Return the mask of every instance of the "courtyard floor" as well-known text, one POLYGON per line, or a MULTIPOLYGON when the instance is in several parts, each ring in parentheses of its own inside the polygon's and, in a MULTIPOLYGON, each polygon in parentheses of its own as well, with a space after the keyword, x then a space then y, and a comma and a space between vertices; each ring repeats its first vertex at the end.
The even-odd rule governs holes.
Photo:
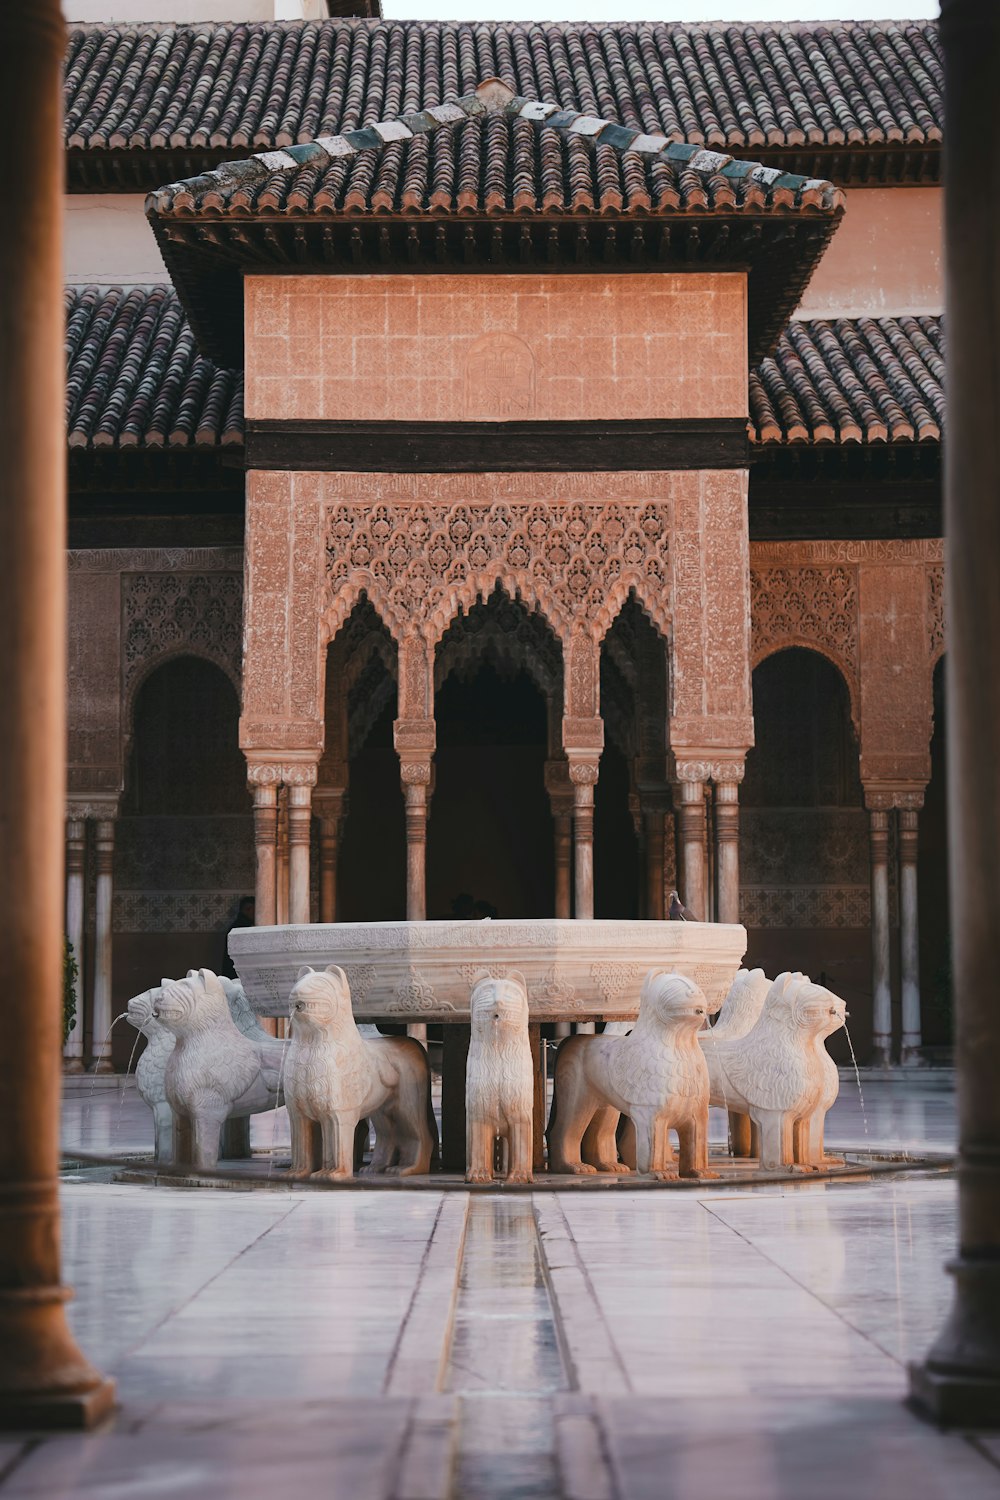
MULTIPOLYGON (((71 1170, 63 1190, 66 1279, 77 1288, 70 1318, 86 1354, 117 1381, 121 1409, 101 1433, 0 1443, 0 1496, 250 1500, 530 1500, 556 1496, 572 1500, 896 1500, 970 1500, 1000 1495, 1000 1441, 937 1432, 905 1409, 906 1363, 923 1355, 946 1310, 950 1288, 942 1265, 954 1247, 954 1180, 901 1175, 879 1180, 693 1191, 517 1194, 212 1191, 99 1183, 71 1170)), ((954 1138, 953 1095, 920 1079, 866 1085, 865 1118, 847 1085, 828 1125, 830 1145, 947 1150, 954 1138)), ((115 1154, 150 1148, 149 1115, 133 1091, 103 1084, 66 1093, 65 1148, 115 1154)), ((255 1144, 279 1138, 282 1120, 257 1122, 255 1144)))

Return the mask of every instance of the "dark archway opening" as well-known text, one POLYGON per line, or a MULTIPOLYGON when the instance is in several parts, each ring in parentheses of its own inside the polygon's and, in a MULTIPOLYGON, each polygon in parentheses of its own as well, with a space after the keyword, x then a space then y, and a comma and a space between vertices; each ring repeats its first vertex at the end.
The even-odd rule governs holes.
MULTIPOLYGON (((595 916, 601 918, 632 918, 651 915, 646 863, 650 853, 645 842, 651 830, 643 820, 643 778, 660 784, 665 793, 667 690, 667 660, 665 643, 634 596, 630 594, 602 642, 600 664, 600 706, 605 728, 605 744, 595 796, 594 826, 595 916)), ((663 883, 662 817, 658 834, 662 851, 657 864, 663 883)))
MULTIPOLYGON (((862 1056, 870 1046, 872 999, 868 835, 859 768, 859 750, 851 719, 849 693, 840 672, 818 652, 793 647, 768 658, 752 673, 756 747, 748 754, 741 796, 741 913, 749 937, 747 964, 762 966, 769 975, 798 968, 847 1000, 855 1045, 862 1056)), ((847 1040, 838 1034, 829 1045, 838 1060, 848 1059, 847 1040)))
MULTIPOLYGON (((186 655, 169 661, 154 670, 139 690, 134 705, 134 727, 120 816, 116 827, 113 986, 116 1013, 129 996, 192 967, 222 968, 226 957, 225 935, 243 897, 254 893, 253 824, 245 761, 238 739, 239 701, 231 681, 217 665, 186 655)), ((127 1061, 135 1036, 122 1025, 113 1034, 115 1063, 127 1061)))
POLYGON ((449 917, 456 898, 466 894, 506 918, 551 916, 554 882, 553 822, 543 777, 549 737, 546 699, 525 670, 503 670, 487 660, 468 674, 452 672, 436 694, 437 744, 434 787, 428 831, 427 874, 428 916, 449 917))
POLYGON ((946 763, 946 680, 945 661, 943 657, 936 665, 933 681, 933 733, 931 743, 931 776, 919 822, 918 871, 918 915, 920 939, 920 973, 923 1045, 932 1048, 950 1048, 953 1038, 952 989, 952 965, 950 932, 946 763))
POLYGON ((321 778, 328 758, 347 762, 347 811, 340 831, 337 888, 337 919, 344 921, 392 920, 405 917, 405 817, 398 758, 393 744, 393 724, 397 714, 397 648, 376 610, 364 597, 328 649, 326 729, 327 751, 321 769, 321 778))

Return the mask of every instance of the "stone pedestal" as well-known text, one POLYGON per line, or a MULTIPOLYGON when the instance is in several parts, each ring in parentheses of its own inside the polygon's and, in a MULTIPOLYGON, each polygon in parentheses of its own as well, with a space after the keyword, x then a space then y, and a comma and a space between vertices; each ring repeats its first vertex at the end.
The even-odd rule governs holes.
POLYGON ((65 30, 58 0, 37 0, 33 5, 0 7, 0 93, 10 117, 30 121, 31 148, 10 153, 4 169, 9 205, 0 246, 4 312, 0 325, 0 450, 4 455, 0 475, 0 655, 5 723, 0 739, 0 825, 4 835, 0 865, 0 908, 4 915, 4 978, 5 1042, 0 1063, 0 1426, 7 1429, 82 1428, 101 1420, 113 1406, 115 1387, 85 1361, 68 1328, 63 1307, 70 1293, 60 1283, 60 1229, 57 1185, 62 991, 66 653, 64 365, 60 219, 63 190, 61 83, 65 30))

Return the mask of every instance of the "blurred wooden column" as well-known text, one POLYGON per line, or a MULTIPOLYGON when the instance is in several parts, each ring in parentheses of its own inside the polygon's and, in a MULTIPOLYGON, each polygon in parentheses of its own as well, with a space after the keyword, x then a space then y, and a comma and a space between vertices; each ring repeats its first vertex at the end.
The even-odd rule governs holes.
POLYGON ((945 449, 948 811, 959 1128, 959 1247, 949 1268, 955 1279, 952 1312, 923 1364, 911 1370, 911 1394, 936 1421, 967 1428, 1000 1427, 1000 1052, 1000 1013, 996 992, 997 935, 1000 930, 1000 700, 995 654, 1000 636, 1000 292, 1000 158, 993 146, 1000 53, 1000 9, 990 0, 942 0, 941 27, 947 109, 944 144, 948 439, 945 449))
POLYGON ((29 122, 30 146, 9 151, 3 171, 8 205, 0 248, 3 309, 0 326, 0 558, 5 574, 0 597, 0 661, 5 719, 0 741, 0 908, 3 912, 5 1037, 0 1066, 0 1427, 19 1429, 89 1426, 112 1407, 115 1387, 86 1362, 68 1330, 64 1308, 69 1292, 60 1283, 60 1231, 57 1183, 61 1066, 66 748, 66 562, 63 310, 60 222, 63 188, 61 93, 65 30, 58 0, 37 0, 32 4, 0 7, 0 92, 8 118, 29 122))

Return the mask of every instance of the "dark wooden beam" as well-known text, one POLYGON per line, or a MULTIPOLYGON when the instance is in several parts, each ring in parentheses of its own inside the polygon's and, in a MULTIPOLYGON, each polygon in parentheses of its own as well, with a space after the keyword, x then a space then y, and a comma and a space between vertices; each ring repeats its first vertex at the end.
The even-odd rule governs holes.
POLYGON ((246 468, 289 471, 408 472, 465 472, 662 470, 743 468, 749 464, 749 447, 746 422, 740 418, 648 421, 405 422, 261 421, 246 424, 246 468))

